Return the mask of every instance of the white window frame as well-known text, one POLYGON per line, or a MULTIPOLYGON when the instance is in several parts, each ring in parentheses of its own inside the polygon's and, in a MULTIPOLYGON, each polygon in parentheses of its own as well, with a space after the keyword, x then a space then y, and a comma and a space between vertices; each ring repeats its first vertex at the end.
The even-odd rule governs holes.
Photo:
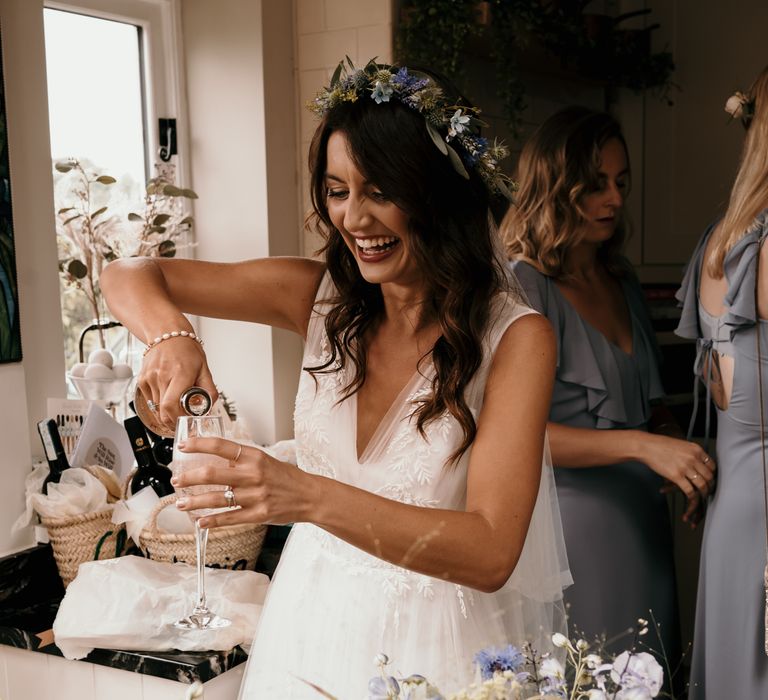
POLYGON ((94 17, 130 23, 142 27, 143 80, 145 85, 146 104, 144 112, 146 147, 145 159, 149 166, 148 177, 152 176, 153 164, 159 160, 158 118, 175 118, 177 122, 177 142, 176 171, 179 184, 187 187, 190 177, 188 129, 181 34, 181 21, 180 0, 75 0, 71 1, 45 0, 44 6, 51 9, 75 12, 94 17))

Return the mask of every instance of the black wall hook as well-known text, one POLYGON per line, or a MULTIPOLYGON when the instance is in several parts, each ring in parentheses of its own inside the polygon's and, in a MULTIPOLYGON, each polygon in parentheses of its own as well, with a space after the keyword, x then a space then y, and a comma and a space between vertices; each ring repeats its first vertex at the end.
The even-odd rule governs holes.
POLYGON ((170 161, 171 157, 177 154, 177 144, 176 119, 166 118, 159 118, 159 145, 158 154, 160 159, 164 162, 170 161))

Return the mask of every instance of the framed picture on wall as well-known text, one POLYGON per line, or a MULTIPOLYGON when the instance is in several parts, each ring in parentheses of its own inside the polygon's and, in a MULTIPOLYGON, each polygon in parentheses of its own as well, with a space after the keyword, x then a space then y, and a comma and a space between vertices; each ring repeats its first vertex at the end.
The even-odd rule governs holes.
POLYGON ((18 296, 12 211, 5 101, 4 78, 2 55, 2 41, 0 32, 0 363, 15 362, 22 360, 18 296))

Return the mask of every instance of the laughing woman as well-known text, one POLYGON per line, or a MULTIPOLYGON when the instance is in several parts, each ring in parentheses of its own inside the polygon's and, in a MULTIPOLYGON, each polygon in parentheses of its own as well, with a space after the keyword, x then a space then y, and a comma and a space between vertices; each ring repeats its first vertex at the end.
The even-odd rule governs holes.
MULTIPOLYGON (((264 606, 240 698, 316 698, 306 679, 340 698, 363 697, 378 653, 390 655, 398 672, 424 674, 447 692, 473 680, 472 657, 483 646, 530 641, 545 650, 552 632, 562 630, 562 585, 567 579, 552 475, 545 447, 545 428, 554 373, 554 343, 548 323, 513 294, 495 249, 488 208, 492 190, 499 188, 496 163, 500 151, 476 136, 474 114, 431 77, 370 63, 365 69, 339 73, 314 102, 321 119, 311 147, 311 188, 316 225, 325 238, 324 261, 279 258, 224 264, 154 258, 114 262, 101 278, 111 310, 141 339, 148 340, 170 330, 190 329, 185 313, 265 323, 298 333, 306 342, 295 415, 298 468, 223 439, 189 440, 183 450, 216 454, 234 462, 236 469, 203 469, 183 475, 177 484, 230 483, 241 509, 204 518, 203 527, 239 523, 295 523, 264 606)), ((159 405, 159 418, 173 425, 181 392, 193 383, 215 391, 201 344, 179 335, 150 348, 139 379, 143 392, 159 405)), ((223 494, 187 497, 184 508, 223 507, 223 494)))
MULTIPOLYGON (((650 405, 662 396, 654 337, 638 282, 621 251, 624 236, 623 207, 630 176, 627 149, 618 124, 609 115, 574 106, 558 112, 541 125, 523 149, 518 169, 519 192, 501 227, 515 272, 532 306, 550 319, 557 341, 557 371, 548 429, 568 554, 575 585, 566 594, 571 627, 587 636, 619 637, 640 618, 655 617, 667 657, 675 668, 680 648, 671 533, 664 488, 675 484, 689 500, 684 519, 694 523, 700 500, 708 494, 713 478, 713 462, 696 444, 648 431, 669 421, 650 405)), ((645 641, 660 653, 662 647, 652 632, 645 641)))

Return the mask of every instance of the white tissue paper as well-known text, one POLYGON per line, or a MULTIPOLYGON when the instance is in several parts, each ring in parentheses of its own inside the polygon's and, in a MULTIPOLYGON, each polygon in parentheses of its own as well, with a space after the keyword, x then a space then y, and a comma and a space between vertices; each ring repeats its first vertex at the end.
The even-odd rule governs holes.
MULTIPOLYGON (((152 486, 147 486, 126 499, 115 503, 111 522, 118 524, 125 523, 127 534, 138 545, 140 532, 147 527, 151 516, 160 500, 152 486)), ((187 513, 178 510, 174 504, 170 504, 161 510, 157 517, 156 522, 159 531, 176 534, 189 534, 194 533, 194 525, 187 513)))
POLYGON ((36 462, 33 466, 32 470, 27 476, 25 480, 25 510, 17 519, 12 526, 11 533, 14 534, 31 524, 35 513, 32 496, 41 492, 44 481, 49 472, 49 468, 46 462, 36 462))
POLYGON ((78 576, 69 584, 53 625, 55 642, 67 659, 82 659, 94 648, 153 651, 179 650, 184 651, 228 650, 240 644, 251 644, 269 583, 268 576, 251 571, 236 571, 206 568, 206 593, 209 606, 218 614, 233 621, 230 626, 212 630, 186 630, 174 628, 173 623, 191 612, 196 594, 196 568, 187 564, 158 562, 133 556, 87 562, 80 565, 78 576))
MULTIPOLYGON (((40 475, 43 474, 43 481, 49 469, 45 465, 42 472, 36 467, 26 480, 27 496, 27 511, 23 517, 31 518, 29 507, 42 517, 59 518, 97 511, 107 507, 107 489, 101 481, 83 468, 70 468, 62 472, 59 483, 48 483, 47 495, 41 493, 42 482, 38 483, 40 475)), ((113 488, 120 489, 112 471, 102 467, 97 467, 109 480, 115 480, 113 488)))

